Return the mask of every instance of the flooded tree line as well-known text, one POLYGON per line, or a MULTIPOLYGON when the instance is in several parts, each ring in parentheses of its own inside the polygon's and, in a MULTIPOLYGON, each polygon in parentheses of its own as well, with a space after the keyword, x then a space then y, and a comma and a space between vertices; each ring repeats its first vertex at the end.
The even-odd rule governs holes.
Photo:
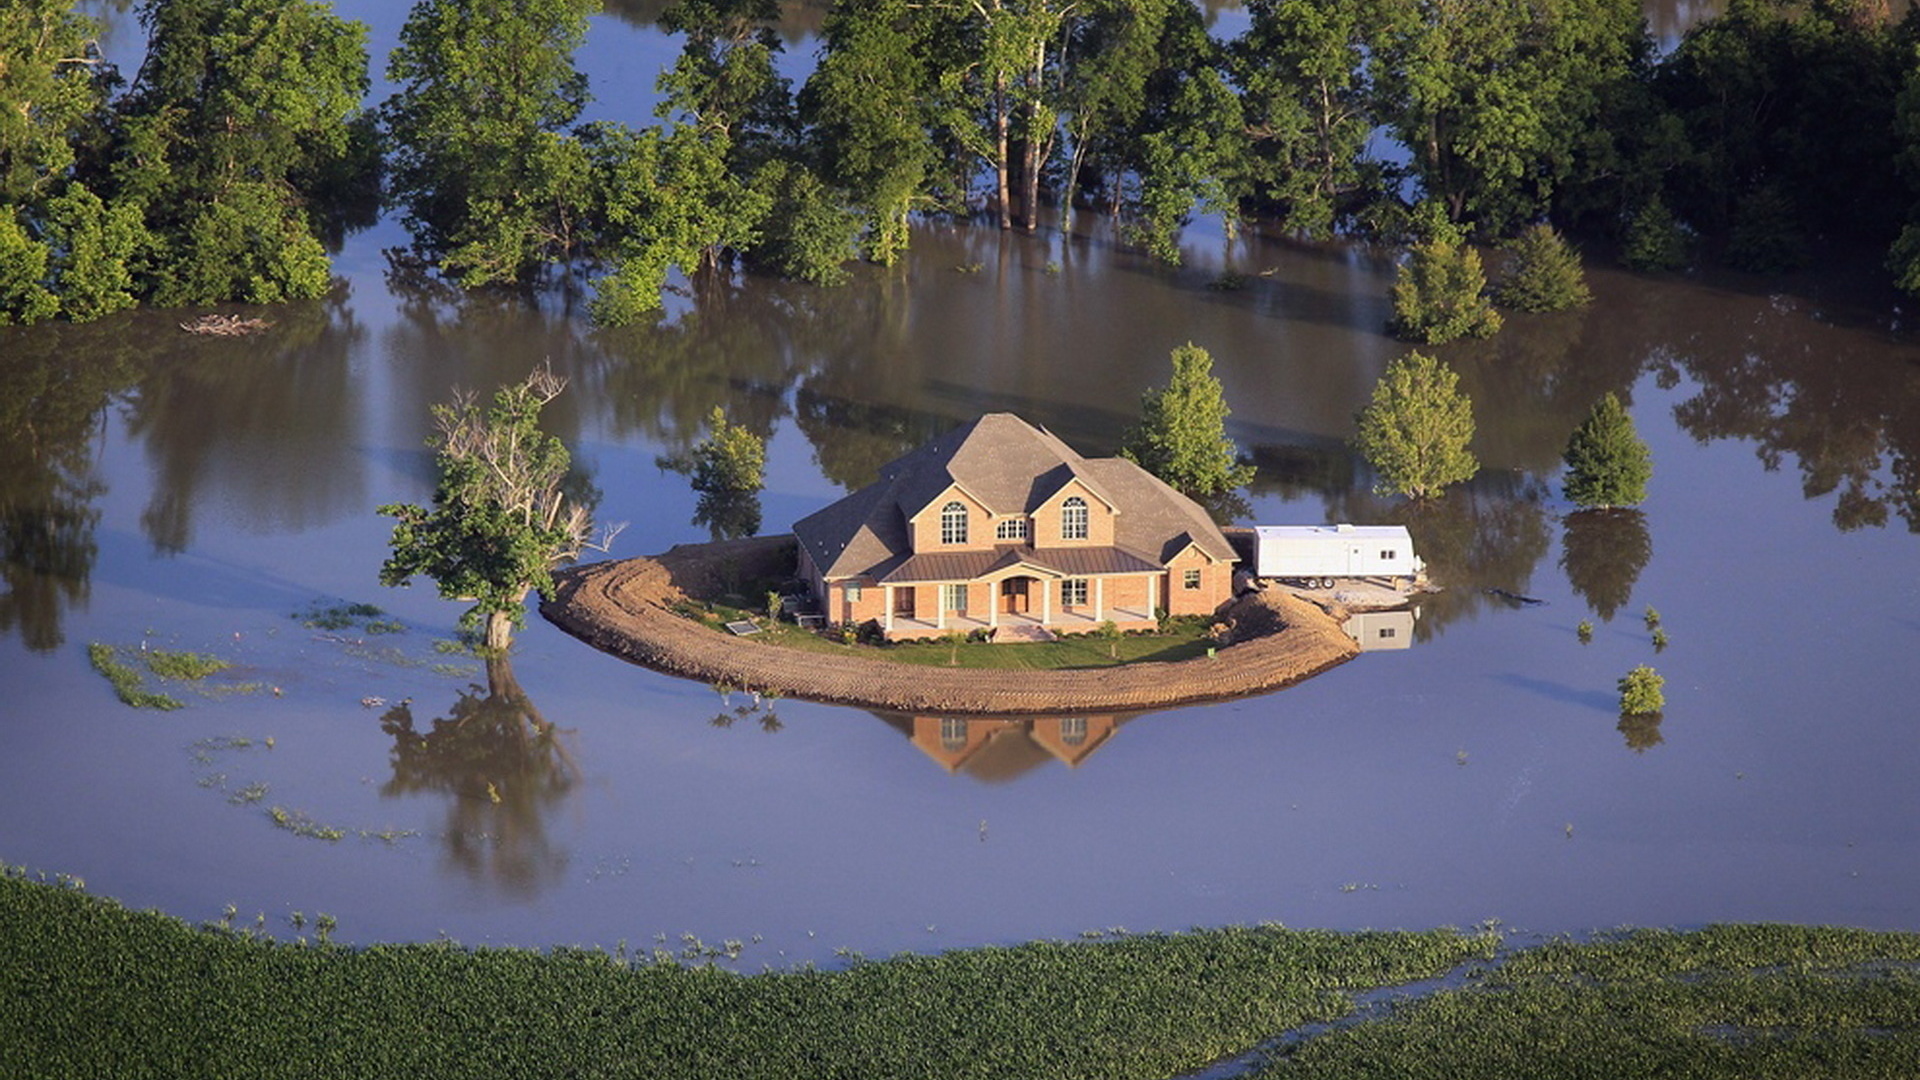
POLYGON ((1299 235, 1414 240, 1436 219, 1494 241, 1541 220, 1617 245, 1637 265, 1674 265, 1701 253, 1753 272, 1791 268, 1829 237, 1859 237, 1883 251, 1900 286, 1920 291, 1920 233, 1903 222, 1920 180, 1911 158, 1920 123, 1919 18, 1878 0, 1737 0, 1660 56, 1637 0, 1469 3, 1458 0, 1253 0, 1244 33, 1217 40, 1188 0, 1004 0, 991 4, 857 0, 827 10, 811 72, 797 87, 780 73, 777 0, 680 0, 660 16, 683 49, 659 78, 659 124, 577 123, 592 89, 572 60, 599 0, 420 0, 384 69, 395 94, 370 107, 366 29, 309 0, 143 0, 146 58, 130 83, 99 55, 96 24, 55 0, 10 6, 0 76, 0 258, 0 321, 87 320, 129 306, 314 298, 330 287, 326 246, 388 205, 400 211, 414 242, 402 259, 465 286, 535 284, 574 274, 594 281, 594 318, 614 325, 652 318, 671 273, 712 277, 744 265, 814 283, 838 283, 856 257, 890 265, 910 244, 909 222, 931 215, 988 216, 1002 227, 1034 230, 1049 213, 1103 212, 1124 222, 1129 243, 1176 262, 1180 229, 1197 212, 1299 235))

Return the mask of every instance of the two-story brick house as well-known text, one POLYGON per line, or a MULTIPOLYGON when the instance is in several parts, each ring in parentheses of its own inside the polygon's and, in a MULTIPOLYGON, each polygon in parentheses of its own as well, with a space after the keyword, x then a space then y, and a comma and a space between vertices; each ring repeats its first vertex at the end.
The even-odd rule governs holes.
POLYGON ((1153 627, 1159 608, 1173 614, 1210 614, 1231 597, 1234 550, 1203 508, 1131 462, 1120 458, 1085 459, 1051 433, 1007 413, 995 413, 957 428, 885 466, 876 482, 796 523, 800 576, 810 583, 827 619, 841 623, 876 622, 890 640, 935 636, 955 631, 990 630, 1001 640, 1053 631, 1088 631, 1109 620, 1123 630, 1153 627))

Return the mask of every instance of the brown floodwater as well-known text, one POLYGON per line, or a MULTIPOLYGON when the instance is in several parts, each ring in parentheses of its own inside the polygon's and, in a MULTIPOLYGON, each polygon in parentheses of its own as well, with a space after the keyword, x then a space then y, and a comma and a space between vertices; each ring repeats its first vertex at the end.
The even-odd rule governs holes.
MULTIPOLYGON (((1273 920, 1310 927, 1422 927, 1496 920, 1538 932, 1754 919, 1920 928, 1920 725, 1920 352, 1901 299, 1834 264, 1786 281, 1706 274, 1640 278, 1593 261, 1594 306, 1579 315, 1515 318, 1496 340, 1438 349, 1475 400, 1481 475, 1427 507, 1379 497, 1344 443, 1374 378, 1404 348, 1383 335, 1390 264, 1382 251, 1254 238, 1232 246, 1197 226, 1183 270, 1163 270, 1118 247, 1104 227, 1072 240, 930 223, 904 266, 831 290, 754 279, 679 297, 659 327, 600 335, 588 328, 577 296, 468 299, 388 280, 381 251, 404 238, 386 222, 347 241, 333 300, 272 310, 269 335, 213 342, 179 333, 177 313, 139 312, 85 327, 0 328, 0 726, 0 859, 83 877, 93 891, 195 920, 334 914, 342 939, 664 946, 737 940, 743 966, 1047 937, 1273 920), (1379 650, 1280 694, 1166 713, 948 721, 722 693, 618 662, 533 619, 506 666, 442 652, 460 606, 376 583, 389 527, 374 506, 429 498, 428 409, 458 387, 493 388, 550 360, 573 384, 551 415, 631 556, 703 538, 685 480, 654 462, 694 440, 715 403, 770 436, 766 526, 776 530, 862 484, 889 458, 987 409, 1013 409, 1091 453, 1111 452, 1184 341, 1210 349, 1234 412, 1229 431, 1262 467, 1239 520, 1258 523, 1407 522, 1445 591, 1420 607, 1408 649, 1379 650), (1558 453, 1585 410, 1606 390, 1622 394, 1656 461, 1650 498, 1637 513, 1575 516, 1558 496, 1558 453), (86 656, 93 644, 215 653, 236 665, 171 713, 123 707, 86 656), (1613 682, 1641 662, 1667 677, 1663 718, 1622 724, 1613 682), (352 601, 387 610, 329 630, 312 613, 352 601), (1672 643, 1656 654, 1642 615, 1655 606, 1672 643), (1209 288, 1230 269, 1245 288, 1209 288)), ((596 22, 593 56, 659 55, 659 38, 610 16, 596 22)))

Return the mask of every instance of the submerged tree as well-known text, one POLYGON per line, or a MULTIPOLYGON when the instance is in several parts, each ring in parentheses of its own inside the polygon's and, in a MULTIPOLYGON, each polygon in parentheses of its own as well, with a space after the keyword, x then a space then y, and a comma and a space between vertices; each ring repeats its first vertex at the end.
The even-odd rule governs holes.
POLYGON ((728 423, 724 409, 716 405, 709 416, 709 436, 684 456, 658 458, 658 466, 687 474, 699 499, 693 523, 707 526, 716 541, 755 535, 761 526, 761 509, 758 496, 764 485, 765 442, 747 426, 728 423))
POLYGON ((499 390, 486 411, 471 394, 460 394, 452 404, 434 406, 437 434, 428 441, 435 450, 439 475, 432 510, 404 503, 382 506, 378 512, 398 519, 392 535, 392 554, 380 570, 383 585, 407 585, 416 573, 434 579, 443 598, 474 602, 460 621, 468 630, 483 626, 485 648, 497 653, 510 646, 512 630, 523 624, 526 593, 551 587, 551 572, 589 548, 605 551, 620 527, 610 528, 595 542, 589 508, 563 490, 571 458, 560 440, 538 430, 539 411, 561 393, 566 382, 543 366, 521 383, 499 390))
POLYGON ((1557 230, 1546 224, 1537 224, 1526 229, 1507 248, 1510 261, 1494 291, 1494 299, 1506 308, 1525 312, 1552 312, 1582 307, 1591 301, 1579 255, 1557 230))
POLYGON ((1429 357, 1416 352, 1393 362, 1375 385, 1370 403, 1358 416, 1354 444, 1377 474, 1376 493, 1401 493, 1418 499, 1437 494, 1447 485, 1472 478, 1479 464, 1468 448, 1475 430, 1470 399, 1458 389, 1458 374, 1429 357))
POLYGON ((1563 489, 1566 497, 1583 508, 1633 506, 1643 501, 1652 470, 1649 449, 1638 437, 1630 417, 1614 393, 1608 392, 1597 402, 1585 420, 1573 432, 1564 455, 1567 471, 1563 489))
POLYGON ((1399 268, 1392 286, 1394 316, 1391 328, 1395 335, 1405 340, 1437 345, 1463 337, 1488 337, 1500 330, 1502 319, 1485 294, 1486 279, 1478 253, 1468 244, 1439 235, 1414 247, 1399 268))
POLYGON ((1246 484, 1253 477, 1254 467, 1240 462, 1235 444, 1225 436, 1225 419, 1230 415, 1219 380, 1212 375, 1212 358, 1206 350, 1189 342, 1172 351, 1173 375, 1168 386, 1148 389, 1142 397, 1142 423, 1129 431, 1120 454, 1190 497, 1203 498, 1221 495, 1246 484))
POLYGON ((580 145, 567 131, 588 99, 586 77, 573 65, 572 54, 583 40, 596 0, 420 0, 409 14, 386 74, 398 88, 382 112, 393 150, 391 191, 420 250, 466 287, 528 279, 547 263, 568 257, 580 241, 581 213, 586 197, 587 159, 580 145))

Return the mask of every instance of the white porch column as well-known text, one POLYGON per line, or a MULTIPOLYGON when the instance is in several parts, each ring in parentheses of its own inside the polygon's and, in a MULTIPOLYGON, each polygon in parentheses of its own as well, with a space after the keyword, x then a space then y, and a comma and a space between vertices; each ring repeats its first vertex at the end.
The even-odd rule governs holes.
POLYGON ((1158 592, 1158 582, 1160 575, 1156 573, 1149 575, 1147 580, 1148 588, 1148 614, 1150 618, 1158 606, 1157 596, 1158 592))
POLYGON ((1054 586, 1052 581, 1041 579, 1042 605, 1042 626, 1048 626, 1051 622, 1051 596, 1054 586))
POLYGON ((1094 577, 1094 620, 1096 624, 1103 621, 1104 603, 1104 576, 1094 577))
POLYGON ((997 618, 998 610, 1001 605, 1000 598, 1000 591, 1004 586, 1004 582, 1000 583, 989 583, 987 588, 988 594, 988 609, 989 613, 988 624, 990 629, 997 628, 997 618))
POLYGON ((895 605, 894 586, 890 584, 884 586, 884 596, 883 623, 885 631, 890 635, 894 628, 893 624, 895 605))

